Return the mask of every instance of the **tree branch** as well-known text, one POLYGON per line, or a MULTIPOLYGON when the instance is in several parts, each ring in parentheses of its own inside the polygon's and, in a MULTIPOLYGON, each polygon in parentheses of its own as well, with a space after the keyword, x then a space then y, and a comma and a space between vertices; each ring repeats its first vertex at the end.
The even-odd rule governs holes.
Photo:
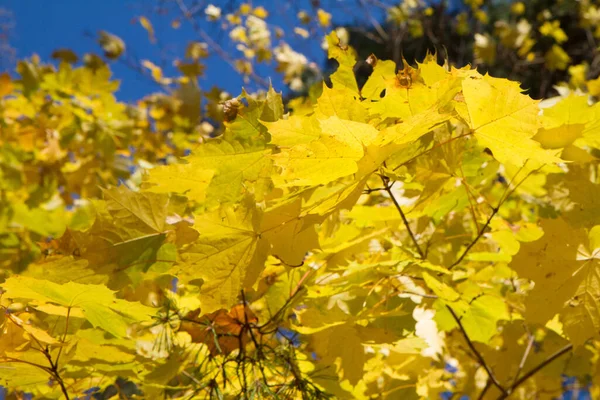
POLYGON ((50 372, 52 376, 57 381, 66 400, 70 400, 66 387, 62 378, 59 373, 58 368, 58 363, 53 362, 52 358, 47 348, 46 348, 44 352, 43 352, 47 359, 51 367, 50 372))
POLYGON ((470 349, 474 354, 481 365, 486 371, 490 380, 503 394, 507 396, 509 394, 496 378, 491 369, 486 363, 482 356, 476 348, 470 339, 458 317, 454 311, 450 306, 446 305, 447 308, 458 325, 470 349))

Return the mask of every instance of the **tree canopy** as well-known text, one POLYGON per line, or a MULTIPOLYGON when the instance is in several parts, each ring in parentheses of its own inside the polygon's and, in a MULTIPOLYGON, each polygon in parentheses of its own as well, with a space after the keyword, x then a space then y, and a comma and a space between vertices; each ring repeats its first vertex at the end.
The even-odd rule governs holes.
MULTIPOLYGON (((314 2, 312 11, 299 14, 295 35, 325 48, 333 70, 330 74, 284 42, 272 46, 267 8, 244 3, 231 10, 177 1, 166 3, 179 13, 174 22, 195 24, 197 15, 227 31, 238 49, 231 54, 224 43, 202 41, 202 25, 172 75, 148 59, 138 64, 162 89, 131 104, 119 102, 110 64, 127 57, 127 43, 109 31, 98 34, 103 55, 55 51, 56 65, 35 57, 17 62, 16 75, 0 75, 0 384, 16 399, 29 392, 34 398, 339 399, 433 399, 466 396, 472 399, 551 399, 578 388, 600 397, 600 117, 596 49, 583 62, 573 57, 554 75, 548 51, 567 42, 562 35, 581 30, 600 37, 599 8, 588 2, 556 3, 572 12, 572 30, 562 31, 563 22, 551 7, 542 21, 523 3, 506 4, 508 29, 493 15, 494 5, 472 0, 456 10, 459 22, 477 19, 482 26, 471 33, 474 57, 482 57, 480 36, 500 34, 525 22, 534 26, 520 44, 497 41, 498 50, 524 58, 515 73, 525 78, 541 68, 558 84, 557 96, 537 100, 506 72, 509 56, 488 59, 481 70, 452 60, 453 44, 408 61, 401 45, 396 61, 370 54, 366 57, 352 47, 352 29, 332 25, 336 10, 314 2), (297 97, 272 86, 232 96, 216 88, 203 89, 198 80, 211 51, 216 51, 250 80, 264 80, 253 66, 272 59, 297 97), (556 41, 550 47, 538 42, 519 55, 526 41, 556 41)), ((413 38, 427 31, 428 17, 443 22, 447 9, 410 1, 384 8, 388 23, 376 20, 372 29, 393 38, 404 30, 413 38)), ((149 16, 137 19, 152 41, 156 36, 149 16)), ((374 3, 364 0, 358 4, 375 11, 374 3)), ((447 32, 459 34, 460 23, 447 32)))

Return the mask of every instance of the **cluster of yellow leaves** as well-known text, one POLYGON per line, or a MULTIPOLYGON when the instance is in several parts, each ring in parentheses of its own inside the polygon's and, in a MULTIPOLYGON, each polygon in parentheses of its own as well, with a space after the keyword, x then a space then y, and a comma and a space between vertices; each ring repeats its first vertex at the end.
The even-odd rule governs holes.
MULTIPOLYGON (((374 73, 360 90, 354 75, 355 53, 333 33, 327 38, 329 55, 340 64, 329 85, 320 84, 310 90, 310 97, 291 100, 287 114, 280 95, 271 88, 262 98, 245 93, 226 103, 223 135, 199 143, 190 154, 169 165, 150 168, 135 191, 122 186, 102 189, 102 199, 93 199, 70 214, 61 237, 52 242, 54 255, 27 262, 1 283, 3 315, 0 360, 12 369, 0 381, 11 389, 58 397, 61 393, 81 397, 92 385, 103 391, 117 376, 133 381, 146 397, 274 395, 350 398, 435 398, 445 390, 477 398, 485 390, 496 396, 512 392, 521 399, 540 394, 559 395, 562 372, 584 381, 595 373, 599 339, 598 209, 599 109, 587 96, 572 95, 541 104, 523 93, 518 83, 481 74, 474 69, 438 65, 435 55, 398 71, 394 62, 370 58, 374 73), (553 363, 520 382, 519 378, 550 358, 553 363), (552 358, 555 351, 572 352, 572 357, 552 358)), ((206 15, 221 18, 214 9, 206 15)), ((247 16, 253 8, 238 11, 247 16)))
MULTIPOLYGON (((60 61, 59 67, 43 64, 36 55, 30 60, 18 62, 17 71, 20 79, 14 80, 7 74, 0 75, 0 192, 0 239, 2 246, 0 265, 4 271, 18 271, 43 253, 51 253, 55 247, 50 240, 60 236, 65 230, 71 209, 101 195, 100 188, 123 182, 133 189, 141 183, 142 170, 184 154, 215 131, 215 127, 201 119, 208 117, 217 124, 224 116, 219 103, 224 99, 218 90, 202 93, 194 81, 187 79, 171 82, 173 93, 149 95, 134 106, 117 101, 115 93, 120 83, 112 79, 108 65, 96 55, 89 54, 84 57, 82 65, 77 65, 78 57, 70 50, 59 50, 52 55, 60 61)), ((187 56, 194 61, 203 57, 201 43, 190 43, 187 56)))

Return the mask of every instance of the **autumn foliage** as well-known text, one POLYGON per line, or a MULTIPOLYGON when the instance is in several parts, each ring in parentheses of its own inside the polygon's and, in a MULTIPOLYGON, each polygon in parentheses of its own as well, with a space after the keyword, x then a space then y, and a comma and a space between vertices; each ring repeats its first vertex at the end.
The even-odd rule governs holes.
POLYGON ((357 54, 333 33, 327 35, 328 53, 339 65, 327 84, 317 83, 304 96, 285 103, 276 89, 232 98, 202 94, 189 78, 176 81, 173 95, 151 95, 134 107, 117 102, 108 65, 90 55, 79 68, 63 60, 57 70, 34 59, 19 63, 19 80, 2 75, 0 114, 0 382, 11 394, 33 393, 36 398, 108 398, 115 392, 142 398, 434 399, 454 393, 474 398, 553 398, 563 393, 565 376, 600 396, 598 355, 600 350, 600 105, 584 92, 538 101, 524 93, 517 82, 482 74, 469 66, 458 68, 431 54, 398 70, 396 63, 371 57, 372 74, 360 89, 353 72, 357 54), (222 125, 198 124, 200 109, 222 125))

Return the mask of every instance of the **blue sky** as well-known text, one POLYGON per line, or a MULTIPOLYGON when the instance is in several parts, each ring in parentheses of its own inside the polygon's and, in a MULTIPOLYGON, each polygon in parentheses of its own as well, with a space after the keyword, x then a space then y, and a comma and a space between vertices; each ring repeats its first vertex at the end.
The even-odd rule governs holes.
MULTIPOLYGON (((123 38, 127 45, 127 51, 141 59, 150 59, 158 64, 161 53, 170 55, 169 64, 176 55, 182 56, 187 42, 197 38, 190 25, 184 22, 178 30, 171 29, 170 22, 178 15, 157 16, 151 12, 153 6, 159 2, 155 0, 1 0, 0 5, 13 12, 16 25, 12 33, 11 44, 17 51, 17 58, 22 59, 36 53, 45 61, 50 61, 51 52, 58 48, 69 48, 81 56, 87 52, 101 52, 91 34, 95 35, 98 30, 105 30, 123 38), (150 43, 146 32, 134 18, 143 15, 147 16, 153 24, 163 48, 150 43)), ((122 101, 133 101, 149 93, 160 89, 148 79, 142 77, 121 62, 114 62, 112 66, 115 77, 122 81, 118 96, 122 101)), ((221 87, 235 95, 239 94, 244 83, 239 75, 228 65, 216 56, 207 61, 207 77, 201 80, 201 86, 207 90, 214 85, 221 87)), ((266 78, 271 77, 276 90, 281 90, 285 87, 271 68, 263 68, 257 72, 266 78)), ((213 24, 204 21, 203 26, 208 32, 217 33, 219 29, 213 24)), ((255 5, 262 2, 268 10, 275 4, 271 1, 254 2, 255 5)), ((287 22, 276 19, 275 23, 285 24, 287 22)), ((213 1, 216 5, 223 1, 213 1)), ((248 84, 249 89, 253 89, 252 84, 248 84)))
MULTIPOLYGON (((184 21, 178 30, 171 28, 171 21, 181 16, 173 1, 169 1, 171 13, 157 16, 155 9, 160 0, 0 0, 0 7, 8 9, 14 14, 15 26, 9 42, 17 51, 17 59, 28 58, 35 52, 46 62, 50 61, 53 50, 61 48, 71 49, 80 56, 88 52, 102 53, 94 37, 100 29, 120 36, 127 43, 127 53, 141 59, 151 60, 162 67, 167 76, 175 69, 171 66, 173 59, 183 56, 187 42, 194 40, 201 40, 188 22, 184 21), (137 20, 138 16, 146 16, 152 22, 159 42, 153 45, 148 39, 148 35, 137 20), (164 56, 165 64, 161 64, 161 55, 164 56)), ((293 34, 293 28, 298 25, 297 11, 311 9, 311 0, 244 0, 256 6, 263 6, 270 11, 269 24, 281 27, 286 33, 285 39, 297 50, 319 65, 323 65, 326 56, 320 47, 322 37, 301 39, 293 34)), ((254 83, 245 84, 239 74, 217 56, 212 56, 206 62, 206 76, 200 80, 201 89, 208 90, 215 85, 235 95, 239 94, 244 86, 251 91, 259 88, 254 83)), ((111 66, 115 77, 121 81, 121 86, 117 95, 120 100, 131 102, 160 89, 155 83, 130 68, 122 61, 116 61, 111 66)), ((353 23, 356 18, 365 24, 366 18, 358 1, 321 0, 323 7, 333 12, 333 25, 353 23)), ((227 50, 231 54, 237 52, 223 31, 219 30, 218 24, 202 20, 202 28, 207 32, 213 34, 218 42, 231 45, 227 50)), ((285 91, 285 86, 272 66, 260 66, 256 72, 265 79, 270 78, 276 91, 285 91)), ((241 4, 243 0, 211 0, 205 2, 226 8, 228 4, 241 4)), ((380 9, 371 8, 374 17, 381 20, 385 17, 380 9)), ((193 0, 184 0, 187 5, 193 0)))

